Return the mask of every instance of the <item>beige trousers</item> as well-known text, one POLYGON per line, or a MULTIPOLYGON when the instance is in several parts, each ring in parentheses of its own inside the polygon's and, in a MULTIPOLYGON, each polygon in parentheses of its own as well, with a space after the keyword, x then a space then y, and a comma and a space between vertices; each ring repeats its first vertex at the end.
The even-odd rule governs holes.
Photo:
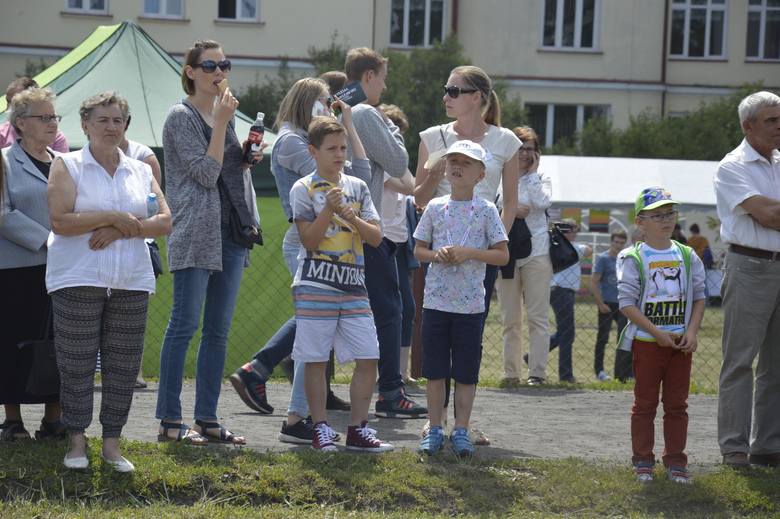
POLYGON ((504 279, 499 275, 497 282, 497 293, 500 305, 503 326, 504 360, 505 378, 521 378, 522 366, 522 307, 525 306, 529 329, 529 377, 545 378, 546 368, 549 350, 549 316, 550 282, 553 274, 549 255, 545 254, 530 259, 516 271, 513 279, 504 279))

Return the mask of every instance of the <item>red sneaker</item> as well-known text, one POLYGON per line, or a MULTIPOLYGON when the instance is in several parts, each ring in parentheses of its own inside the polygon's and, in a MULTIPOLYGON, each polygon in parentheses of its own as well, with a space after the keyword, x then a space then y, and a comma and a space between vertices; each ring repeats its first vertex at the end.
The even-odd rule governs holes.
POLYGON ((351 450, 369 452, 388 452, 394 450, 394 445, 380 440, 375 436, 377 431, 368 427, 368 422, 364 420, 360 426, 356 426, 350 425, 347 432, 346 449, 351 450))
POLYGON ((314 432, 311 447, 314 450, 324 452, 334 452, 338 450, 332 439, 331 430, 326 421, 322 421, 314 424, 314 432))

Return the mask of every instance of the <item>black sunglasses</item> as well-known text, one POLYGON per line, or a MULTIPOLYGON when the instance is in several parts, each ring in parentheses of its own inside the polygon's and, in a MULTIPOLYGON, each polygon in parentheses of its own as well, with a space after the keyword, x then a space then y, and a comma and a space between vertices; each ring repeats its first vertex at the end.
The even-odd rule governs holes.
POLYGON ((204 72, 209 73, 214 73, 218 66, 221 71, 225 72, 231 70, 232 65, 230 60, 225 59, 216 63, 214 60, 203 60, 202 62, 198 63, 192 65, 192 68, 202 68, 204 72))
POLYGON ((446 95, 453 99, 458 98, 461 93, 473 93, 479 91, 476 89, 464 89, 458 86, 444 86, 444 91, 446 95))

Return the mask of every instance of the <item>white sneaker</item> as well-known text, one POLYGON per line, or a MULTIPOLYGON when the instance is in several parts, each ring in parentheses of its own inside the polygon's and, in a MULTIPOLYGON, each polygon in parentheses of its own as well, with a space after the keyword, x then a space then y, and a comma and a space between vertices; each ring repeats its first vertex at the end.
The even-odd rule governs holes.
POLYGON ((608 381, 612 379, 612 377, 607 374, 604 370, 603 370, 599 372, 597 376, 598 380, 603 382, 608 381))

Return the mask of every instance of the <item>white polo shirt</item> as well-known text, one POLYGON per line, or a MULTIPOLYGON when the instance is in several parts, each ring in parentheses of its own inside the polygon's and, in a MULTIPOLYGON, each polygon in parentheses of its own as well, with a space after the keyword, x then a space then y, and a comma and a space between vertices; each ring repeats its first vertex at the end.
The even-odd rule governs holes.
POLYGON ((770 251, 780 251, 780 232, 761 225, 744 210, 740 204, 749 198, 760 195, 780 202, 780 152, 774 149, 771 162, 757 152, 744 138, 742 143, 725 157, 720 163, 714 181, 718 216, 721 222, 720 232, 722 240, 726 243, 740 245, 770 251))

